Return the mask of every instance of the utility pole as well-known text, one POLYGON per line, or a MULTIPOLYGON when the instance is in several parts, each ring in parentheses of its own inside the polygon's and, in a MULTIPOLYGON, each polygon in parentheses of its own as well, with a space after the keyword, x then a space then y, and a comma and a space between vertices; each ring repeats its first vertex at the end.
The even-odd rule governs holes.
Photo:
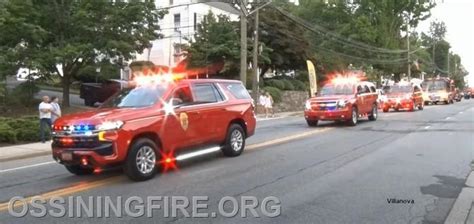
POLYGON ((240 9, 241 13, 240 14, 241 32, 241 36, 240 61, 240 78, 245 87, 246 86, 246 82, 247 76, 246 71, 247 73, 247 17, 246 12, 247 0, 240 0, 240 9))
POLYGON ((450 54, 449 50, 448 48, 447 57, 447 77, 451 76, 450 75, 450 58, 449 60, 450 54))
POLYGON ((408 80, 411 80, 411 71, 410 54, 410 38, 409 29, 410 25, 409 23, 409 19, 407 19, 407 24, 406 22, 407 28, 407 36, 406 34, 407 38, 407 58, 408 62, 407 69, 408 80))
MULTIPOLYGON (((255 102, 258 102, 259 92, 259 74, 258 65, 259 45, 259 12, 258 10, 255 12, 254 35, 253 57, 253 63, 252 61, 253 69, 252 92, 253 92, 255 102)), ((256 0, 257 6, 260 0, 256 0)))

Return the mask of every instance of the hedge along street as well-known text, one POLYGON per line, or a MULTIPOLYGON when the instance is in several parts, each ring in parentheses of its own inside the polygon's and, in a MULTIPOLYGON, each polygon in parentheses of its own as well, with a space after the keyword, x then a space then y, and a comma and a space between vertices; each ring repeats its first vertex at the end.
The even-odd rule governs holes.
POLYGON ((14 118, 0 117, 0 143, 7 143, 28 142, 35 142, 40 140, 39 135, 39 121, 38 117, 34 116, 28 116, 20 118, 14 118))

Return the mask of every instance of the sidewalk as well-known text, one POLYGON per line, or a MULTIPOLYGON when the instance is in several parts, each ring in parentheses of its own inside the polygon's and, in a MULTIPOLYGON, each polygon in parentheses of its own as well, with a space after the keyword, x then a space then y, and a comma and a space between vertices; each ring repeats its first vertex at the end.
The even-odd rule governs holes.
POLYGON ((474 171, 471 172, 466 181, 465 186, 462 190, 455 202, 444 224, 469 224, 474 223, 474 171))
POLYGON ((265 117, 265 114, 259 113, 257 115, 257 121, 261 121, 277 119, 288 117, 296 116, 300 116, 303 117, 303 111, 296 111, 292 112, 287 112, 275 113, 273 117, 269 116, 270 117, 265 117))
POLYGON ((36 143, 17 145, 8 146, 4 147, 0 147, 0 162, 4 162, 8 161, 28 158, 42 156, 51 154, 51 142, 47 142, 45 143, 36 143))
MULTIPOLYGON (((0 147, 0 162, 29 158, 47 155, 51 155, 51 145, 50 141, 45 143, 36 143, 17 145, 8 146, 4 147, 0 147)), ((261 121, 277 119, 293 116, 303 116, 303 112, 286 112, 282 113, 276 113, 274 117, 270 117, 266 118, 264 114, 257 114, 257 121, 261 121)))

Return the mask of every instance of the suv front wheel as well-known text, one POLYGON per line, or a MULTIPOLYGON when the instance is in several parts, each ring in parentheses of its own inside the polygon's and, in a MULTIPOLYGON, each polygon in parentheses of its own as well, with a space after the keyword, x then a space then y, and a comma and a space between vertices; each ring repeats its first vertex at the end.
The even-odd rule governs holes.
POLYGON ((234 157, 239 156, 242 152, 245 146, 245 133, 241 125, 237 124, 231 124, 228 129, 226 139, 222 149, 223 154, 226 156, 230 157, 234 157))
POLYGON ((157 171, 157 163, 158 159, 157 152, 159 152, 159 149, 155 142, 147 138, 142 138, 135 141, 131 147, 125 162, 124 167, 124 171, 127 176, 132 180, 137 181, 144 181, 150 179, 154 177, 157 171))
POLYGON ((355 126, 358 122, 358 111, 356 107, 352 107, 351 118, 352 119, 348 120, 348 125, 353 126, 355 126))

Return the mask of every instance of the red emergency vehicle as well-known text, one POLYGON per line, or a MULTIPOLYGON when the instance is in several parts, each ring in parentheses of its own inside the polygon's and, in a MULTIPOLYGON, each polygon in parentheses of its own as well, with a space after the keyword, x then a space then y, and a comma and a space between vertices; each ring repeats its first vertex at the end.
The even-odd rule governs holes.
POLYGON ((383 88, 386 98, 383 102, 383 112, 387 112, 391 109, 398 111, 404 109, 410 111, 414 111, 415 107, 422 111, 424 108, 423 92, 421 86, 416 84, 406 83, 399 83, 391 86, 387 86, 383 88))
POLYGON ((304 114, 308 125, 311 126, 317 126, 319 120, 344 121, 353 126, 357 124, 359 117, 366 116, 372 121, 376 120, 378 115, 377 104, 378 93, 377 92, 374 84, 370 82, 360 80, 360 77, 354 76, 336 76, 324 85, 315 97, 313 97, 306 101, 304 114))
POLYGON ((53 125, 53 132, 52 153, 55 160, 65 166, 69 172, 79 175, 92 173, 100 168, 109 166, 122 165, 126 174, 133 180, 141 181, 152 178, 158 170, 172 166, 176 162, 190 157, 198 152, 208 152, 220 150, 227 156, 239 156, 244 149, 246 139, 254 134, 256 125, 253 102, 249 94, 240 81, 208 79, 185 79, 173 82, 173 77, 170 75, 157 77, 137 77, 134 88, 126 89, 114 95, 96 110, 68 115, 59 118, 53 125))

